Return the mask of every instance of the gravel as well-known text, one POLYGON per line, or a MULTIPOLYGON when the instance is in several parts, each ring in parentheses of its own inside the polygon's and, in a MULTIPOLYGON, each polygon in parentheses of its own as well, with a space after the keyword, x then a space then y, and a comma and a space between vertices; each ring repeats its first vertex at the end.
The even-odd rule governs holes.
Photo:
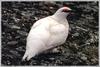
POLYGON ((98 65, 99 63, 98 49, 99 33, 98 34, 99 24, 98 19, 99 5, 97 1, 79 2, 78 1, 76 2, 57 1, 53 2, 33 2, 18 2, 16 1, 8 2, 4 1, 6 2, 2 2, 2 21, 1 19, 2 27, 1 25, 2 29, 2 52, 1 59, 2 57, 1 63, 3 66, 12 65, 17 65, 15 66, 24 65, 33 65, 52 66, 56 66, 61 65, 65 66, 70 65, 98 65), (56 48, 59 48, 59 52, 58 53, 54 53, 40 54, 29 61, 23 62, 21 60, 24 54, 25 50, 26 42, 26 38, 31 28, 31 27, 34 23, 36 21, 44 17, 46 17, 53 14, 54 12, 62 6, 68 6, 74 10, 77 11, 74 15, 68 16, 68 20, 70 25, 70 30, 69 35, 66 41, 66 43, 56 48))

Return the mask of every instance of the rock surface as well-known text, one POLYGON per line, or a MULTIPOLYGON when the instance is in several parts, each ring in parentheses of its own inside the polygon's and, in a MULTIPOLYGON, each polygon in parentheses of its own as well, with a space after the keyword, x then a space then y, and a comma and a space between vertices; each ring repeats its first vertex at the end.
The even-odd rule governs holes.
POLYGON ((98 65, 99 61, 98 54, 98 45, 99 35, 98 31, 99 27, 98 16, 99 9, 98 2, 94 1, 96 2, 2 2, 2 22, 1 20, 2 26, 2 51, 2 59, 1 64, 4 65, 40 65, 45 66, 49 65, 50 66, 63 65, 67 66, 68 65, 98 65), (21 60, 24 54, 25 50, 26 42, 26 38, 31 27, 34 23, 37 20, 47 16, 51 15, 58 9, 63 6, 68 6, 72 8, 73 10, 78 11, 73 15, 69 16, 68 18, 70 26, 70 30, 69 35, 66 41, 66 43, 61 46, 59 46, 59 53, 53 53, 41 54, 33 58, 28 62, 22 62, 21 60))

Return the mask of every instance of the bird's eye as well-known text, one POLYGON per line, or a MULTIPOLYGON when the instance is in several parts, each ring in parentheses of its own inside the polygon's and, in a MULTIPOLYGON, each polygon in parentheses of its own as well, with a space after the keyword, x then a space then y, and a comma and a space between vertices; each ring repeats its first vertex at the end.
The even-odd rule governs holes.
POLYGON ((71 10, 63 9, 62 12, 71 12, 71 10))
POLYGON ((68 10, 67 9, 63 9, 62 12, 68 12, 68 10))

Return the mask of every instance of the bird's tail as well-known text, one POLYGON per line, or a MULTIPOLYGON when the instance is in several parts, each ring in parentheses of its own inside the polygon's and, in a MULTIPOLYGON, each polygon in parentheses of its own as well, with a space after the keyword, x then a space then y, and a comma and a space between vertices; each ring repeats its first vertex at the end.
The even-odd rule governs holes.
POLYGON ((25 60, 28 56, 28 51, 26 51, 22 59, 22 61, 26 61, 25 60))
POLYGON ((34 52, 27 50, 26 51, 22 59, 22 61, 28 60, 26 61, 28 61, 37 54, 34 53, 34 52))

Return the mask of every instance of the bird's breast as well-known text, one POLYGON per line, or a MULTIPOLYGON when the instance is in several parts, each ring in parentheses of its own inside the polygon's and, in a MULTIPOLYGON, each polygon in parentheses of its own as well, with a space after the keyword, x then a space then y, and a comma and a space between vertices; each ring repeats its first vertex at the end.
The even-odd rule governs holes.
POLYGON ((51 26, 50 31, 51 36, 50 37, 48 43, 49 48, 50 47, 54 47, 60 45, 64 43, 68 35, 68 32, 69 26, 66 26, 62 24, 58 24, 58 25, 51 26))
POLYGON ((62 35, 68 32, 69 26, 69 25, 57 24, 50 26, 50 33, 54 35, 62 35))

